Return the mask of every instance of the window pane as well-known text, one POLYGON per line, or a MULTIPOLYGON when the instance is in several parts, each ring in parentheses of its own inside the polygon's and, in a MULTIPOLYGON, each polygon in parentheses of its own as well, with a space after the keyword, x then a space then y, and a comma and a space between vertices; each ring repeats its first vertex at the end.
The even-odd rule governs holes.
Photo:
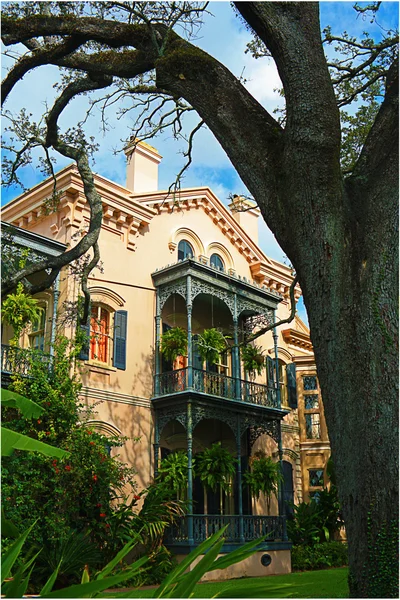
POLYGON ((318 413, 313 414, 305 414, 306 430, 306 437, 309 439, 320 439, 320 417, 318 413))
POLYGON ((311 395, 304 395, 304 399, 305 407, 306 410, 314 409, 318 409, 319 407, 319 398, 318 394, 315 394, 311 395))
POLYGON ((104 363, 108 362, 109 331, 109 313, 105 308, 97 306, 93 306, 92 309, 91 325, 90 348, 90 359, 94 359, 104 363))
POLYGON ((306 376, 304 377, 303 378, 303 384, 304 390, 317 390, 317 377, 315 376, 306 376))
POLYGON ((309 486, 312 487, 323 486, 324 484, 324 475, 323 477, 324 472, 323 469, 309 469, 309 486))
POLYGON ((187 258, 193 258, 194 254, 193 249, 189 243, 185 240, 181 240, 178 245, 178 260, 183 260, 187 258))
POLYGON ((224 269, 224 264, 222 260, 219 255, 215 254, 212 254, 210 260, 210 265, 213 266, 218 269, 223 271, 224 269))
POLYGON ((310 492, 309 495, 310 499, 313 499, 317 504, 320 500, 320 492, 318 491, 312 491, 314 492, 310 492))

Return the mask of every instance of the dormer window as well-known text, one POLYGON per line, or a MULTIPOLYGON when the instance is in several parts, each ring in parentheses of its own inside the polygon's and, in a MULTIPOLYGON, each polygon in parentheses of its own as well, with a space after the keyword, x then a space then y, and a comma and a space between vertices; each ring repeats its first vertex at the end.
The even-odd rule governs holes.
POLYGON ((210 265, 214 267, 219 270, 224 271, 224 263, 221 258, 218 254, 212 254, 210 258, 210 265))
POLYGON ((181 240, 178 245, 178 261, 183 260, 187 258, 193 258, 194 256, 194 252, 192 246, 185 240, 181 240))

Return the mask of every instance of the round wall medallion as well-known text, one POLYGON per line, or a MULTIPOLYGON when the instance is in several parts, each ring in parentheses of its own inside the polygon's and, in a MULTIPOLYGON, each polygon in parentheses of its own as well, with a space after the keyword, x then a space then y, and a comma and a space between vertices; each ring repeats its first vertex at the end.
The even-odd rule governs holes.
POLYGON ((272 560, 271 556, 268 554, 263 554, 261 558, 261 563, 264 567, 268 567, 271 564, 272 560))

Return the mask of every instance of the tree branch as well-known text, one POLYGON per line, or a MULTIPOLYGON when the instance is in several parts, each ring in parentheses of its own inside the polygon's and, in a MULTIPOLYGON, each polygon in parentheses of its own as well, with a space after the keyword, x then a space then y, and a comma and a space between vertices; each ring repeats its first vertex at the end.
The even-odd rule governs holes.
POLYGON ((21 58, 10 71, 4 79, 1 85, 1 105, 3 105, 14 86, 29 70, 42 65, 49 64, 56 60, 69 54, 78 48, 84 41, 75 36, 72 36, 61 43, 53 45, 43 50, 35 50, 32 55, 21 58))
POLYGON ((61 139, 58 134, 57 120, 63 110, 74 96, 90 90, 103 88, 111 84, 110 78, 98 77, 96 81, 88 77, 79 80, 72 83, 66 88, 55 102, 47 118, 47 135, 44 145, 51 146, 63 155, 76 161, 77 167, 83 182, 84 192, 90 208, 90 222, 88 231, 76 246, 60 255, 35 264, 14 274, 3 284, 2 295, 9 294, 18 282, 37 272, 52 269, 50 275, 40 284, 30 287, 29 292, 36 293, 45 289, 52 284, 61 268, 84 254, 97 243, 102 221, 102 203, 101 198, 95 188, 93 176, 83 142, 80 147, 73 147, 61 139))
POLYGON ((289 291, 289 295, 291 304, 291 308, 290 313, 288 318, 282 320, 265 327, 260 330, 256 333, 248 337, 246 341, 240 344, 239 343, 239 347, 247 344, 253 341, 259 337, 272 330, 284 324, 289 323, 294 320, 296 313, 296 306, 297 304, 295 298, 295 287, 299 280, 297 274, 293 280, 290 287, 289 291))

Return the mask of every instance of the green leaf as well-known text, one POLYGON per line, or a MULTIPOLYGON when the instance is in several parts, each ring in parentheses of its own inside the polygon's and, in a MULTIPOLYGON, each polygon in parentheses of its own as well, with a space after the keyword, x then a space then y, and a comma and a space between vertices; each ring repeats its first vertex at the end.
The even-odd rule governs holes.
POLYGON ((119 574, 111 577, 96 580, 86 583, 73 585, 47 594, 42 597, 51 598, 75 598, 92 597, 97 593, 114 586, 124 581, 129 579, 148 561, 148 557, 145 556, 140 559, 131 565, 130 568, 119 574))
POLYGON ((43 587, 40 593, 41 596, 43 596, 51 591, 57 578, 61 564, 62 564, 62 559, 61 559, 55 570, 53 572, 43 587))
POLYGON ((194 560, 200 555, 204 553, 211 548, 216 541, 223 535, 228 527, 228 525, 226 525, 210 537, 204 541, 196 548, 180 563, 176 567, 164 580, 161 584, 155 591, 153 598, 165 597, 164 591, 171 585, 177 582, 178 578, 182 575, 194 560))
POLYGON ((174 598, 189 598, 195 586, 200 580, 203 575, 209 570, 216 559, 221 550, 225 540, 222 539, 213 545, 195 567, 193 570, 186 574, 182 581, 171 591, 171 596, 174 598))
POLYGON ((70 453, 45 443, 39 441, 22 434, 10 430, 4 427, 1 427, 1 456, 10 456, 14 450, 21 450, 33 452, 34 451, 52 457, 63 458, 69 456, 70 453))
POLYGON ((1 533, 2 537, 17 538, 20 534, 20 533, 13 523, 5 517, 4 509, 2 506, 1 513, 1 533))
POLYGON ((27 567, 23 566, 18 570, 13 579, 7 587, 6 590, 2 589, 6 598, 21 598, 26 592, 34 566, 33 565, 31 569, 26 577, 23 580, 22 577, 27 567))
POLYGON ((88 565, 85 565, 85 567, 82 574, 81 582, 82 584, 87 583, 90 581, 90 578, 88 565))
POLYGON ((220 557, 214 564, 210 570, 211 571, 217 569, 224 569, 228 567, 241 561, 250 556, 259 550, 259 545, 271 534, 268 534, 258 539, 251 541, 238 548, 224 556, 220 557))
POLYGON ((33 401, 15 392, 1 388, 1 403, 2 407, 16 408, 16 409, 20 410, 24 417, 29 418, 37 418, 44 412, 43 408, 33 401))
POLYGON ((18 557, 24 543, 29 534, 37 521, 37 519, 13 544, 6 552, 2 557, 1 562, 1 572, 2 582, 8 577, 15 562, 18 557))
POLYGON ((110 573, 118 564, 130 551, 137 543, 140 536, 137 533, 137 536, 128 542, 114 558, 100 571, 96 577, 97 581, 98 580, 102 579, 110 573))

